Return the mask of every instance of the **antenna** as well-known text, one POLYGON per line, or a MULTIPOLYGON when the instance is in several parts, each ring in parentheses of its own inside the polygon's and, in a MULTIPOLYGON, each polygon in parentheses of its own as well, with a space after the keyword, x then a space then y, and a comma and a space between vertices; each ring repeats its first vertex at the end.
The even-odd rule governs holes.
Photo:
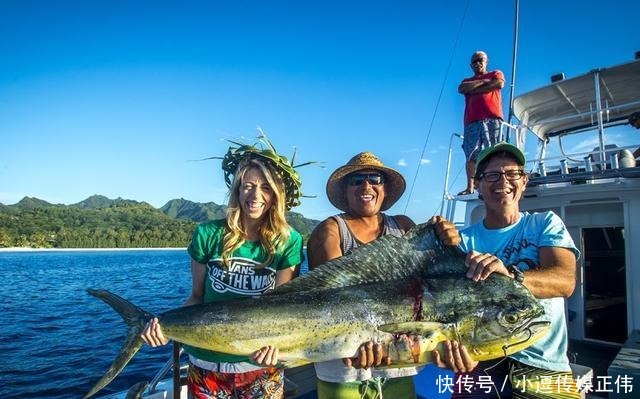
POLYGON ((468 8, 471 0, 467 0, 463 14, 453 46, 447 67, 444 80, 443 80, 436 104, 429 127, 427 135, 418 161, 418 165, 408 192, 407 198, 404 209, 404 213, 406 214, 417 179, 421 162, 424 156, 437 113, 439 106, 442 97, 453 59, 460 37, 461 32, 465 21, 468 8))
MULTIPOLYGON (((513 111, 514 94, 516 71, 517 49, 518 40, 519 18, 519 0, 515 0, 515 14, 514 37, 513 56, 512 65, 511 82, 510 87, 509 108, 509 112, 507 122, 512 125, 513 111)), ((509 142, 510 129, 507 129, 506 136, 506 141, 509 142)))

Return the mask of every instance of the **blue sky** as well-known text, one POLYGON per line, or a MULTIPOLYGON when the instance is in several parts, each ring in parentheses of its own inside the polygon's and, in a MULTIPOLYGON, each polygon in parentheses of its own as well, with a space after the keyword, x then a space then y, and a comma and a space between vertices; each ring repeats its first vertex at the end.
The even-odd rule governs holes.
MULTIPOLYGON (((479 48, 489 53, 489 69, 503 69, 508 82, 502 96, 507 114, 513 40, 514 1, 339 1, 66 1, 0 0, 0 203, 11 204, 28 195, 56 203, 74 204, 94 194, 145 201, 158 208, 175 197, 200 202, 226 203, 226 192, 219 161, 189 162, 194 159, 223 155, 230 139, 251 142, 261 126, 278 149, 287 156, 297 147, 297 161, 322 160, 326 167, 306 166, 300 170, 305 194, 318 196, 304 199, 302 206, 293 210, 320 220, 336 212, 326 198, 325 183, 331 172, 359 151, 370 150, 404 174, 410 188, 390 212, 407 214, 419 223, 440 210, 450 134, 462 131, 463 98, 455 91, 461 79, 470 75, 469 56, 479 48)), ((515 95, 549 83, 549 76, 561 72, 572 77, 596 68, 629 61, 640 47, 637 20, 640 2, 633 0, 611 0, 604 3, 543 1, 522 1, 515 95)), ((455 145, 451 192, 464 188, 463 154, 455 145)))

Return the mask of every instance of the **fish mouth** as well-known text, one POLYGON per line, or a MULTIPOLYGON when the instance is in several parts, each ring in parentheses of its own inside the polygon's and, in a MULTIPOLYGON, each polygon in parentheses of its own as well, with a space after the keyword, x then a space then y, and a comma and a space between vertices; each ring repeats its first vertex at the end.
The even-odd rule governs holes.
POLYGON ((530 330, 535 330, 534 333, 539 331, 546 327, 550 326, 551 322, 549 321, 532 319, 530 321, 519 328, 520 331, 529 330, 530 333, 532 331, 530 330))
POLYGON ((505 353, 512 347, 516 347, 525 343, 532 339, 536 339, 547 332, 548 328, 552 323, 549 321, 545 321, 532 319, 527 322, 514 331, 514 336, 523 338, 515 342, 511 343, 504 346, 503 349, 505 353))

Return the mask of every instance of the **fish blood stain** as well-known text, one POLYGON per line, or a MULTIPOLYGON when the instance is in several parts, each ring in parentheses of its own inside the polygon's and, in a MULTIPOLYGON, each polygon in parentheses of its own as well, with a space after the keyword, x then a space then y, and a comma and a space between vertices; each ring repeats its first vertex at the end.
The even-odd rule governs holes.
POLYGON ((412 319, 415 321, 421 321, 424 319, 423 310, 423 305, 424 287, 420 281, 412 281, 409 285, 407 290, 408 294, 413 300, 413 315, 412 319))

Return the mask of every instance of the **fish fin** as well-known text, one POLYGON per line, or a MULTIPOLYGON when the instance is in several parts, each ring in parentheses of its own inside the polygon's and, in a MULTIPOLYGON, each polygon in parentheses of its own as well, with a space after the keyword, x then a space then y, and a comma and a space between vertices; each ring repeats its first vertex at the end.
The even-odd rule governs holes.
POLYGON ((401 237, 386 235, 371 243, 356 248, 346 255, 329 261, 300 277, 296 278, 272 291, 268 295, 276 295, 288 292, 299 291, 307 291, 319 289, 341 288, 365 283, 386 281, 395 278, 389 273, 403 273, 406 269, 390 267, 383 267, 385 262, 374 262, 373 260, 381 255, 381 251, 385 251, 385 248, 396 248, 403 245, 401 237))
POLYGON ((277 295, 289 292, 348 287, 361 284, 406 279, 420 275, 423 266, 415 262, 411 263, 401 254, 412 254, 411 243, 403 238, 390 235, 385 235, 372 242, 354 249, 349 253, 329 261, 305 274, 286 283, 266 295, 277 295), (380 258, 389 260, 381 263, 380 258))
POLYGON ((398 334, 419 335, 428 338, 434 336, 436 333, 441 334, 443 330, 445 330, 447 326, 445 324, 437 322, 427 322, 418 321, 414 322, 392 323, 378 326, 377 329, 381 331, 394 334, 398 334))
POLYGON ((385 235, 367 244, 359 246, 343 256, 330 260, 307 273, 280 286, 265 295, 278 295, 290 292, 300 291, 304 292, 321 289, 340 288, 369 283, 385 283, 395 280, 407 281, 412 279, 445 275, 466 273, 465 255, 459 248, 443 245, 439 240, 432 224, 425 223, 415 226, 402 236, 385 235))
POLYGON ((120 297, 105 290, 100 290, 88 289, 87 292, 91 295, 102 300, 113 308, 124 320, 129 328, 123 345, 117 357, 108 370, 87 394, 82 399, 86 399, 92 396, 107 385, 117 376, 133 357, 143 344, 143 340, 139 337, 147 322, 153 315, 143 310, 120 297))

